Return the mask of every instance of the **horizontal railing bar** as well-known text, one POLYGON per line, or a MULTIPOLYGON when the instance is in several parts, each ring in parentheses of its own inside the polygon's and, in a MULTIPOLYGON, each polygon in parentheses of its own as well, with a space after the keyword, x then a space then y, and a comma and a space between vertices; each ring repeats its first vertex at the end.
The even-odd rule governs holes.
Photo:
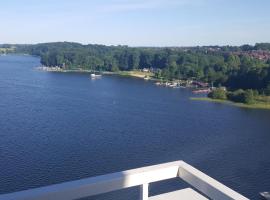
POLYGON ((188 164, 184 162, 182 162, 179 168, 179 177, 191 185, 199 191, 201 192, 212 199, 217 200, 248 200, 247 198, 238 193, 226 186, 212 178, 195 168, 188 164))
POLYGON ((96 195, 113 191, 130 187, 142 185, 146 183, 149 183, 178 177, 178 171, 179 167, 183 161, 177 161, 168 163, 151 166, 115 173, 89 178, 72 181, 38 188, 23 191, 0 195, 0 200, 50 200, 54 199, 61 200, 69 200, 81 198, 96 195))

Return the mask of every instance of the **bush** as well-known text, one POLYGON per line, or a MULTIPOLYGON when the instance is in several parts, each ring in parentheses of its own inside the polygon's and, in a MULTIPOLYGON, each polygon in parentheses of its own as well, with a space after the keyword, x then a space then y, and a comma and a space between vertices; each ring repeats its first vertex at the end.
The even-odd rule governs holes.
POLYGON ((249 89, 250 90, 246 90, 244 94, 243 103, 252 104, 255 102, 254 94, 253 90, 249 89))
POLYGON ((270 96, 270 82, 265 90, 264 88, 264 91, 263 91, 265 95, 270 96))
POLYGON ((114 72, 118 72, 119 70, 120 69, 116 66, 114 64, 111 68, 111 71, 114 72))
POLYGON ((249 104, 251 104, 255 103, 255 97, 259 95, 258 91, 257 90, 253 90, 249 89, 245 91, 241 89, 237 90, 233 92, 228 93, 228 99, 232 101, 237 102, 249 104))
POLYGON ((217 88, 219 89, 216 89, 209 93, 208 96, 210 98, 217 99, 226 100, 227 98, 227 92, 223 89, 217 88))
POLYGON ((228 93, 227 97, 228 97, 229 100, 236 102, 243 102, 244 100, 244 95, 245 91, 241 89, 240 89, 238 90, 237 90, 233 92, 228 93))

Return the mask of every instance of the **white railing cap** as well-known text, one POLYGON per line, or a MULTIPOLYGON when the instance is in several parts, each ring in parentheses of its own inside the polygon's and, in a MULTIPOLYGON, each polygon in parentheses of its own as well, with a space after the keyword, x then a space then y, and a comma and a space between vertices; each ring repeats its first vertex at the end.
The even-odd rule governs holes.
POLYGON ((134 169, 110 174, 89 178, 82 179, 48 186, 7 194, 0 195, 0 200, 49 200, 53 199, 64 200, 69 200, 81 198, 96 195, 113 191, 130 187, 137 186, 158 181, 179 177, 187 182, 210 198, 218 200, 236 199, 239 200, 248 200, 246 198, 210 177, 186 163, 182 161, 176 161, 167 163, 134 169))

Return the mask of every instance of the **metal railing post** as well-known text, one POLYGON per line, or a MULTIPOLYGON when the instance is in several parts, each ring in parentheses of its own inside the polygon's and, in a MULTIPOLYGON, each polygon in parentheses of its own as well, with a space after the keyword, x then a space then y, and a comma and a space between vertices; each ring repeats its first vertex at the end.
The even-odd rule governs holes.
POLYGON ((148 189, 149 185, 150 184, 146 183, 142 185, 140 185, 140 200, 148 200, 148 189))

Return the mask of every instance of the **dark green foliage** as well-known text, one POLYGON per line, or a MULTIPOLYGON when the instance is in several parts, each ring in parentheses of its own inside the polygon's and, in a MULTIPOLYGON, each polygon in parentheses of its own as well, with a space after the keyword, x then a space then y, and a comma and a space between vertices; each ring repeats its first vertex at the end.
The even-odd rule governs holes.
POLYGON ((264 60, 260 60, 253 58, 247 53, 243 54, 238 52, 248 52, 254 50, 270 50, 270 43, 261 43, 254 46, 249 45, 245 45, 238 47, 227 46, 221 47, 216 46, 208 47, 195 47, 183 48, 179 47, 163 48, 144 48, 146 47, 135 48, 124 46, 85 45, 76 43, 62 42, 58 43, 48 43, 32 45, 16 45, 16 52, 21 53, 27 53, 33 55, 40 56, 42 64, 48 66, 59 66, 68 69, 73 69, 77 68, 104 71, 133 70, 136 69, 151 68, 156 71, 156 77, 167 80, 180 79, 194 79, 212 83, 216 86, 223 85, 227 87, 231 90, 242 89, 254 89, 262 91, 269 95, 267 87, 270 80, 270 61, 264 60))
POLYGON ((255 49, 258 50, 270 50, 270 43, 258 43, 255 45, 255 49))
POLYGON ((257 90, 250 90, 252 89, 244 90, 240 89, 238 90, 237 90, 233 92, 228 92, 227 97, 230 100, 236 102, 244 103, 248 104, 252 104, 255 103, 255 99, 259 94, 257 90))
POLYGON ((253 104, 255 101, 255 96, 253 90, 249 90, 251 89, 247 90, 246 90, 244 94, 243 101, 245 103, 249 104, 253 104))
POLYGON ((270 84, 269 82, 267 86, 263 91, 263 93, 266 95, 270 96, 270 84))
POLYGON ((228 99, 235 102, 244 102, 244 95, 245 91, 241 89, 239 89, 233 92, 229 92, 227 95, 228 99))
POLYGON ((208 97, 215 99, 217 99, 226 100, 227 98, 227 93, 224 89, 220 88, 214 90, 208 94, 208 97))

